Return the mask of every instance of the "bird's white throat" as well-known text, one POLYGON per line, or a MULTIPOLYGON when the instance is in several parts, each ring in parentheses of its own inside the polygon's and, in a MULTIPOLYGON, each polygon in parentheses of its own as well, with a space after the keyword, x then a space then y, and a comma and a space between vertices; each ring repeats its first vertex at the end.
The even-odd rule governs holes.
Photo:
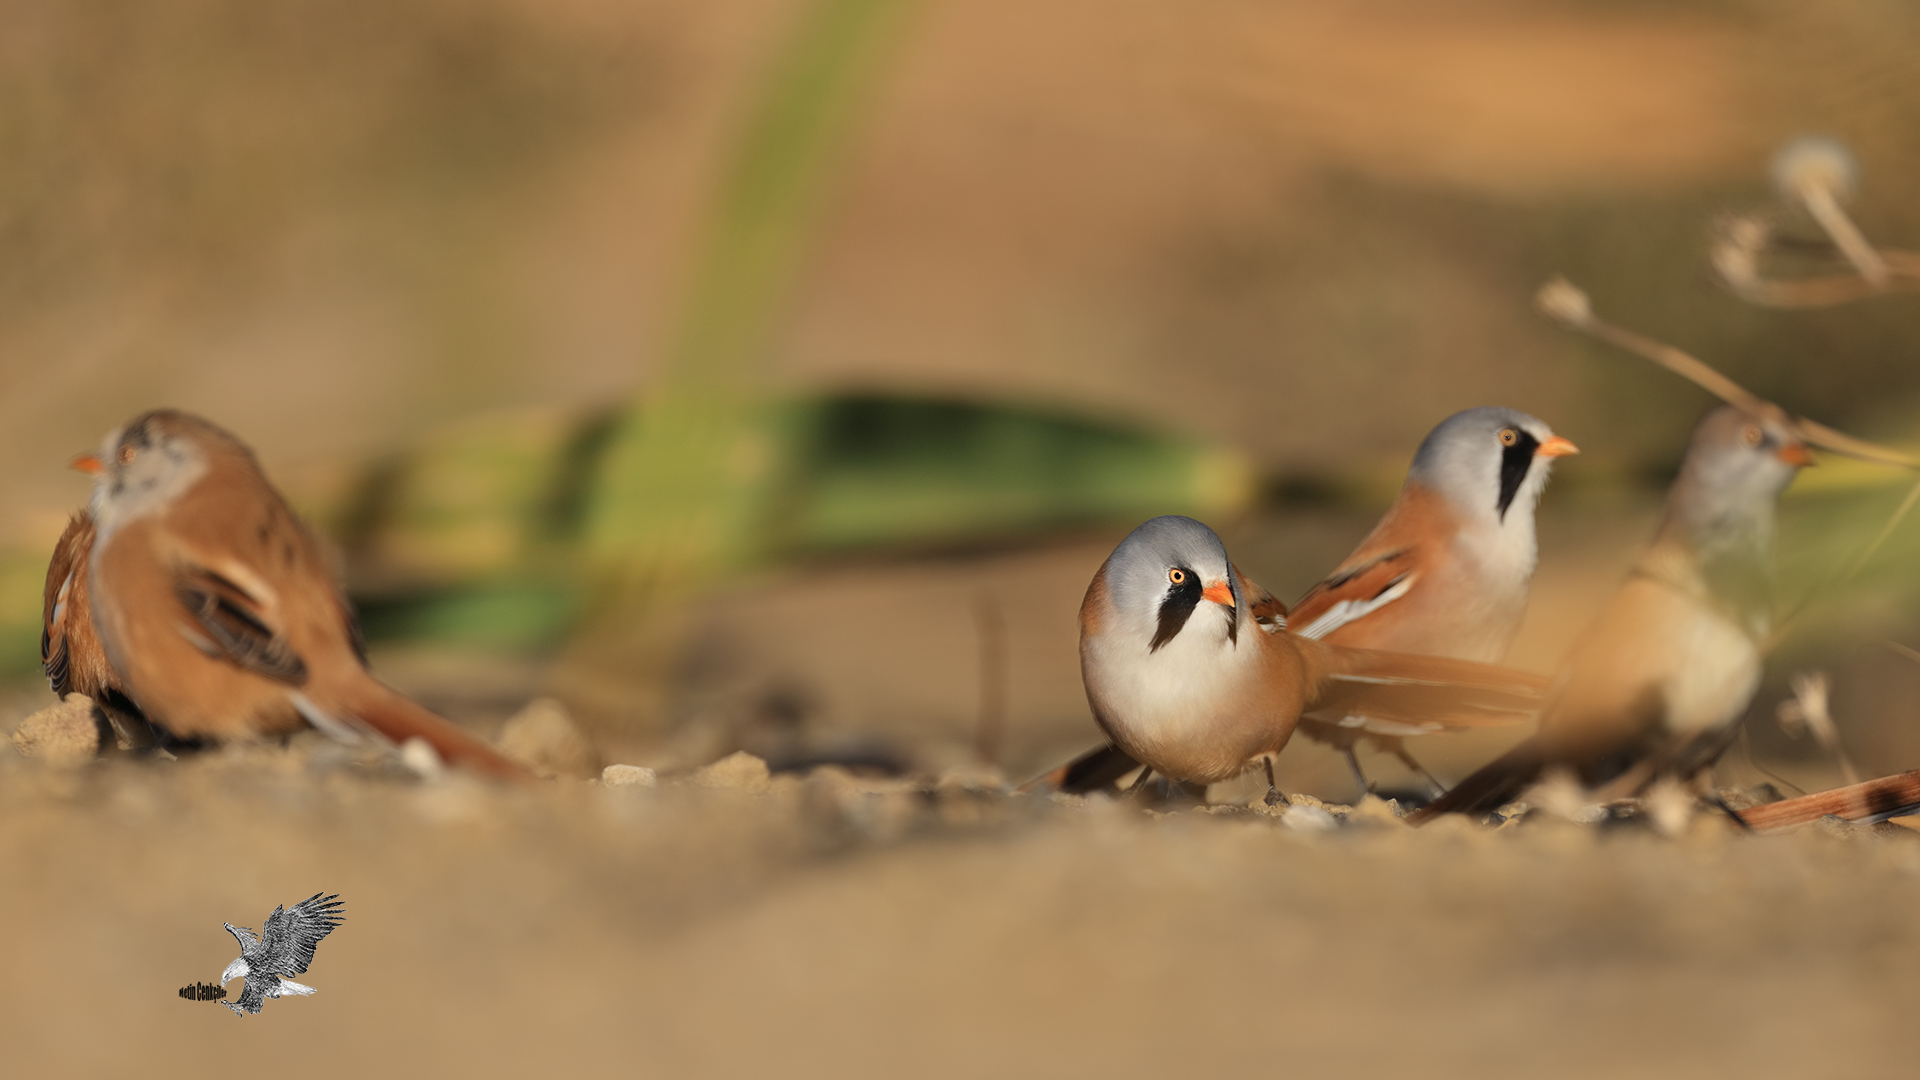
POLYGON ((1198 735, 1220 719, 1221 703, 1240 698, 1250 680, 1257 678, 1258 628, 1246 621, 1236 641, 1228 636, 1227 608, 1204 601, 1180 631, 1156 650, 1149 649, 1151 636, 1144 628, 1125 625, 1127 620, 1115 619, 1117 625, 1082 642, 1083 673, 1091 698, 1106 721, 1132 738, 1148 744, 1198 735))
MULTIPOLYGON (((162 510, 192 487, 207 470, 206 458, 200 449, 181 439, 164 439, 139 453, 130 463, 112 465, 96 481, 90 500, 90 511, 96 527, 96 551, 101 550, 116 531, 130 522, 162 510)), ((111 436, 102 454, 116 454, 111 436)))

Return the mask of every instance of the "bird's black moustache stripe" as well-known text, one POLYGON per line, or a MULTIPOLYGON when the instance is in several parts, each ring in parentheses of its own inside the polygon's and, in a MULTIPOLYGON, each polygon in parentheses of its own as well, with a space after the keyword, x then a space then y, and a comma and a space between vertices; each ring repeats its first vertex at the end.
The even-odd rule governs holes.
POLYGON ((1515 429, 1516 438, 1513 444, 1502 449, 1499 496, 1496 506, 1497 515, 1503 522, 1505 514, 1525 479, 1540 445, 1540 441, 1526 431, 1515 429))
POLYGON ((1171 586, 1160 604, 1156 632, 1150 643, 1150 653, 1155 651, 1178 634, 1187 622, 1202 598, 1202 586, 1197 574, 1183 568, 1184 580, 1179 584, 1171 586))

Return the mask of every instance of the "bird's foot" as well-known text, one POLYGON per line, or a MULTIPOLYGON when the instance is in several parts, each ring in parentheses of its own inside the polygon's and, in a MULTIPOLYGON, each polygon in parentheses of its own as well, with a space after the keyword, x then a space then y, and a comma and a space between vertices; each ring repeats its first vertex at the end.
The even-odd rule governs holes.
POLYGON ((1284 806, 1289 804, 1289 797, 1277 787, 1271 756, 1262 759, 1268 786, 1268 790, 1264 798, 1265 806, 1284 806))

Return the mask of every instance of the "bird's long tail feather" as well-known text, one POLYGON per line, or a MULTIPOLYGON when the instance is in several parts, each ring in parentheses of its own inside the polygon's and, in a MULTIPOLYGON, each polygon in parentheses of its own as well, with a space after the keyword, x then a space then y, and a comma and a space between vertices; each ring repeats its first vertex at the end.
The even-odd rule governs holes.
POLYGON ((1080 755, 1071 761, 1039 775, 1021 786, 1021 792, 1052 791, 1079 794, 1100 790, 1109 786, 1139 767, 1140 763, 1115 746, 1109 744, 1080 755))
POLYGON ((496 777, 520 780, 535 779, 532 772, 488 743, 368 676, 349 699, 339 703, 339 709, 397 747, 412 738, 422 739, 446 762, 496 777))
POLYGON ((1408 816, 1407 822, 1412 825, 1420 825, 1442 814, 1490 811, 1514 800, 1538 778, 1545 766, 1546 760, 1537 738, 1527 740, 1452 786, 1444 795, 1408 816))
POLYGON ((1356 717, 1390 728, 1392 734, 1416 734, 1512 725, 1532 720, 1540 710, 1551 681, 1545 677, 1508 668, 1454 659, 1348 648, 1303 638, 1296 641, 1306 662, 1313 687, 1302 712, 1321 718, 1356 717))

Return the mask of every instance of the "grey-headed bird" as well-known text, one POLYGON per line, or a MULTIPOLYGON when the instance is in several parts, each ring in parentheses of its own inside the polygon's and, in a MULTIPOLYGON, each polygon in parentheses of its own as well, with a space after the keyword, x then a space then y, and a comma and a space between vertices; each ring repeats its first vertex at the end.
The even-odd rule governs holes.
POLYGON ((1549 768, 1569 768, 1585 786, 1616 795, 1632 794, 1663 773, 1690 781, 1723 752, 1758 685, 1772 616, 1770 559, 1777 498, 1812 457, 1785 414, 1773 406, 1751 412, 1725 405, 1709 413, 1696 427, 1678 477, 1669 491, 1661 524, 1651 544, 1563 663, 1536 735, 1471 775, 1409 820, 1424 821, 1439 813, 1493 809, 1511 800, 1549 768))
MULTIPOLYGON (((1579 452, 1576 446, 1535 417, 1507 408, 1480 407, 1453 414, 1434 428, 1416 451, 1401 491, 1376 526, 1342 562, 1290 610, 1269 599, 1261 615, 1283 621, 1295 634, 1343 646, 1498 663, 1521 626, 1537 561, 1535 509, 1556 458, 1579 452)), ((1405 750, 1404 738, 1452 730, 1433 718, 1411 725, 1376 716, 1316 710, 1300 718, 1300 734, 1342 751, 1363 791, 1370 787, 1354 752, 1362 740, 1394 756, 1437 787, 1430 774, 1405 750)), ((1043 776, 1035 784, 1075 791, 1103 788, 1138 765, 1113 745, 1091 752, 1043 776)))
POLYGON ((1220 538, 1208 527, 1188 517, 1164 516, 1144 523, 1119 544, 1091 582, 1081 609, 1081 666, 1087 696, 1097 722, 1119 751, 1172 780, 1209 784, 1235 777, 1259 762, 1270 768, 1304 713, 1359 714, 1408 725, 1510 723, 1537 710, 1546 680, 1516 671, 1465 661, 1343 647, 1289 633, 1278 620, 1261 617, 1270 599, 1232 567, 1220 538))

